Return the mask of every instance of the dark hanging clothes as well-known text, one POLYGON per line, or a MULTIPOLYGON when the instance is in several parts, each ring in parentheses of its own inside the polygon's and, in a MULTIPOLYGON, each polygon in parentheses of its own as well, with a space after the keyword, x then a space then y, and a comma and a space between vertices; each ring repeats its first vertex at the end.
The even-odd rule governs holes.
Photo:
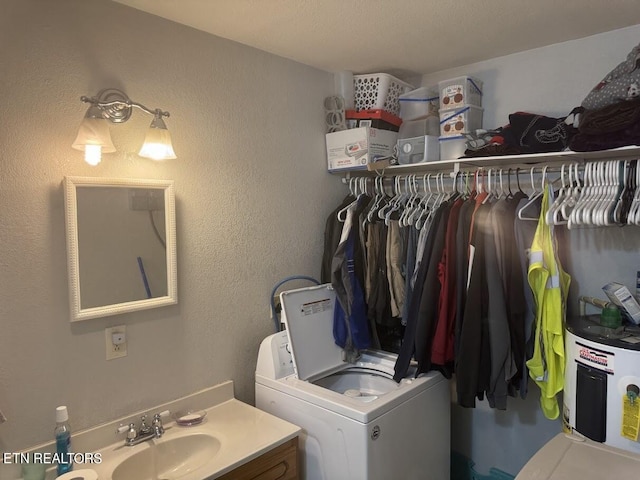
MULTIPOLYGON (((395 366, 394 380, 398 382, 407 375, 412 358, 417 352, 416 344, 418 340, 418 325, 421 320, 420 315, 420 310, 422 302, 422 297, 429 268, 430 260, 436 238, 437 225, 440 224, 443 213, 448 207, 447 205, 441 205, 433 214, 433 219, 427 235, 425 246, 418 270, 414 287, 414 291, 408 311, 407 325, 405 330, 401 348, 395 366)), ((421 333, 425 328, 420 328, 421 333)))
POLYGON ((503 290, 511 342, 511 351, 517 370, 509 382, 509 395, 514 396, 521 387, 523 376, 523 367, 525 360, 525 316, 527 307, 525 297, 525 288, 530 288, 523 283, 525 278, 522 271, 515 233, 515 221, 517 213, 517 207, 520 200, 527 197, 523 193, 518 191, 511 197, 498 201, 493 207, 492 223, 499 271, 502 279, 503 290))
POLYGON ((342 231, 343 223, 338 220, 337 215, 339 211, 345 208, 357 198, 351 195, 347 195, 336 209, 331 212, 327 218, 325 225, 324 236, 324 245, 321 269, 321 283, 331 283, 331 266, 333 257, 339 243, 342 231))
POLYGON ((488 304, 487 317, 489 340, 490 362, 490 375, 489 384, 486 394, 490 407, 506 411, 507 405, 508 383, 512 378, 517 370, 512 354, 510 332, 503 286, 496 249, 495 233, 493 227, 494 222, 493 217, 501 213, 494 204, 488 211, 487 220, 478 224, 478 235, 484 235, 485 271, 488 294, 488 304))
MULTIPOLYGON (((471 273, 464 312, 460 337, 459 349, 456 359, 456 382, 459 406, 474 408, 476 397, 482 399, 489 386, 490 370, 490 360, 488 322, 489 297, 486 280, 484 253, 484 236, 474 232, 472 227, 472 232, 470 244, 471 273)), ((474 225, 486 223, 489 205, 479 205, 475 212, 474 225)))
POLYGON ((451 207, 445 233, 445 243, 438 269, 438 278, 440 285, 440 293, 438 303, 438 314, 431 355, 431 363, 440 366, 449 373, 453 370, 454 354, 454 341, 456 317, 456 269, 457 265, 456 250, 456 237, 460 212, 464 203, 463 199, 457 199, 451 207))
POLYGON ((469 239, 472 215, 475 208, 475 199, 468 199, 462 204, 459 214, 458 223, 458 227, 456 231, 456 288, 456 311, 455 324, 454 355, 457 357, 460 348, 459 346, 462 326, 467 295, 468 271, 468 261, 469 239))

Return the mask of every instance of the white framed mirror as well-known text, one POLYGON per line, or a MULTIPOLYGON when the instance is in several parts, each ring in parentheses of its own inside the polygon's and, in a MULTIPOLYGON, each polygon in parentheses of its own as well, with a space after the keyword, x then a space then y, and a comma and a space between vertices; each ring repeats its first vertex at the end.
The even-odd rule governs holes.
POLYGON ((175 197, 173 182, 165 180, 123 179, 66 176, 64 180, 67 253, 71 322, 79 321, 170 305, 177 303, 177 279, 175 197))

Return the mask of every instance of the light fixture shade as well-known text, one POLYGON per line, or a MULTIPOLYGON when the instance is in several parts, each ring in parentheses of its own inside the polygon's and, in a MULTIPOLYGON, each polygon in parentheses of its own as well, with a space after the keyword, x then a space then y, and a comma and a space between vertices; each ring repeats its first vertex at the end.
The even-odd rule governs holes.
POLYGON ((147 132, 144 143, 139 152, 139 156, 155 160, 165 160, 177 158, 173 149, 170 134, 161 116, 155 115, 150 127, 147 132))
POLYGON ((102 152, 108 153, 112 153, 116 151, 110 136, 109 125, 106 119, 102 117, 101 109, 92 105, 88 110, 80 125, 77 137, 73 143, 72 148, 83 151, 85 151, 85 145, 91 145, 100 146, 102 152))

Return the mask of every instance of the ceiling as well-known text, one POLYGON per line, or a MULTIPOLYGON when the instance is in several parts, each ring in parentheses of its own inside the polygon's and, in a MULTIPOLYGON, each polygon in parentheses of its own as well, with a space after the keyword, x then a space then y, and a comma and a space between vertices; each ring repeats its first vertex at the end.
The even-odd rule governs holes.
POLYGON ((200 30, 328 71, 348 70, 357 73, 386 72, 402 77, 434 72, 526 50, 584 37, 633 25, 640 24, 640 3, 636 0, 360 0, 113 0, 118 2, 200 30))

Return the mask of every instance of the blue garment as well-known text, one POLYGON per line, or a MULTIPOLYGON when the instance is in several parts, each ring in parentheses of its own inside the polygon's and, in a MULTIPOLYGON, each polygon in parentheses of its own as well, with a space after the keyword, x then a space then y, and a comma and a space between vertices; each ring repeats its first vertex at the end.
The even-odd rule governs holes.
POLYGON ((345 361, 353 363, 359 358, 359 350, 369 348, 371 344, 371 340, 366 312, 366 306, 363 291, 355 272, 354 264, 355 234, 353 225, 355 214, 358 204, 358 199, 347 208, 346 217, 341 238, 332 261, 332 285, 336 293, 337 301, 334 310, 333 333, 335 343, 344 350, 345 361))

